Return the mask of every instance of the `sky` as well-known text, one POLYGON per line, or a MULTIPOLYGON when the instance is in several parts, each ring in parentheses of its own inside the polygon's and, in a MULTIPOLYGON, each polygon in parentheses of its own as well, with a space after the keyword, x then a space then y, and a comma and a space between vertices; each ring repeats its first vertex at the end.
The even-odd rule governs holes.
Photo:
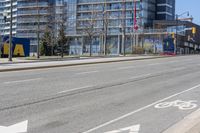
MULTIPOLYGON (((194 18, 194 21, 192 21, 200 25, 200 0, 176 0, 176 12, 177 14, 181 14, 186 11, 189 11, 190 12, 190 16, 191 14, 194 18)), ((188 15, 184 16, 187 17, 187 16, 188 15)))

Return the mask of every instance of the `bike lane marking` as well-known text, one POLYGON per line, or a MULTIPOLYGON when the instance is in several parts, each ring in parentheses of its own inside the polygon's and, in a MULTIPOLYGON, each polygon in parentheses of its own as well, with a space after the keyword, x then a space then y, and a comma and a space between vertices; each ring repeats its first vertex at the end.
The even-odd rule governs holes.
POLYGON ((158 109, 162 109, 172 107, 176 107, 181 110, 190 110, 195 108, 199 105, 195 104, 198 102, 195 100, 184 101, 182 100, 174 100, 176 101, 171 101, 160 103, 155 105, 154 107, 158 109))
POLYGON ((96 131, 102 128, 117 122, 124 119, 129 117, 135 114, 145 110, 154 106, 167 100, 171 99, 180 95, 191 91, 199 88, 200 86, 200 84, 197 85, 186 90, 182 91, 178 93, 176 93, 170 96, 163 99, 161 99, 150 104, 138 109, 128 113, 119 117, 104 123, 88 130, 81 133, 91 133, 96 131))
POLYGON ((139 123, 138 125, 135 125, 128 127, 123 128, 116 130, 105 132, 106 133, 121 133, 125 131, 130 131, 127 133, 139 133, 140 127, 139 123))
POLYGON ((9 126, 0 126, 0 133, 26 133, 28 128, 28 120, 22 122, 9 126))
POLYGON ((42 78, 35 78, 33 79, 27 79, 23 80, 9 81, 3 83, 5 84, 13 84, 18 83, 29 82, 42 80, 42 78))

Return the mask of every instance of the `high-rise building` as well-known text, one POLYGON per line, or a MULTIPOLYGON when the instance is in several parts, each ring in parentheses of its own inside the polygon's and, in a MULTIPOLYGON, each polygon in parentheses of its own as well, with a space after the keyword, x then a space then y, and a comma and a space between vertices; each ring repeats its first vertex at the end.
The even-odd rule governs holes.
MULTIPOLYGON (((142 30, 146 28, 151 28, 153 25, 153 20, 173 20, 175 15, 175 0, 13 0, 13 32, 14 36, 20 37, 31 38, 31 49, 36 52, 37 43, 37 39, 38 23, 39 25, 39 32, 41 37, 48 25, 54 30, 54 34, 56 35, 59 28, 59 23, 64 16, 66 24, 66 32, 67 36, 81 37, 87 34, 89 28, 93 27, 96 32, 91 34, 99 35, 97 39, 96 37, 93 43, 97 44, 103 43, 101 36, 105 33, 113 37, 107 40, 110 44, 114 42, 119 42, 119 37, 118 35, 123 33, 127 34, 131 34, 135 28, 139 30, 142 30)), ((9 21, 4 22, 2 15, 0 13, 0 34, 9 35, 9 21)), ((10 0, 0 0, 0 11, 8 13, 7 19, 9 20, 10 13, 10 0)))
MULTIPOLYGON (((10 25, 11 5, 10 0, 0 0, 0 11, 1 9, 0 16, 0 35, 8 35, 10 32, 10 25), (7 16, 4 16, 5 15, 7 16)), ((12 21, 13 23, 12 32, 15 37, 16 34, 16 30, 17 26, 16 21, 17 23, 17 0, 13 0, 13 21, 12 21)))
POLYGON ((95 18, 96 24, 96 28, 103 29, 105 16, 109 16, 109 18, 107 17, 106 19, 109 20, 109 27, 110 32, 114 32, 119 31, 120 25, 121 27, 124 19, 125 21, 126 31, 129 31, 134 24, 136 22, 140 29, 152 27, 153 23, 153 20, 172 20, 174 19, 175 11, 175 0, 115 0, 100 0, 96 1, 92 0, 66 0, 68 4, 68 12, 67 10, 68 18, 68 23, 70 24, 68 27, 68 32, 71 32, 79 34, 84 28, 85 25, 89 19, 95 18), (135 19, 136 16, 136 21, 133 19, 135 19))
MULTIPOLYGON (((17 37, 28 38, 31 40, 31 51, 36 51, 37 47, 37 33, 39 32, 40 37, 42 36, 45 31, 47 27, 49 27, 53 29, 55 34, 57 33, 58 26, 62 16, 66 14, 65 7, 66 9, 66 2, 63 0, 13 0, 13 30, 13 36, 17 37)), ((0 34, 3 35, 9 35, 10 26, 9 28, 10 20, 10 0, 1 0, 0 3, 0 9, 3 13, 7 13, 8 14, 7 18, 7 22, 5 22, 2 16, 4 15, 0 15, 0 34)))
POLYGON ((174 20, 175 16, 175 0, 157 0, 156 5, 157 10, 156 19, 159 20, 174 20))
POLYGON ((101 0, 97 1, 91 0, 79 0, 77 4, 77 24, 78 24, 77 28, 78 32, 84 25, 88 19, 93 19, 97 20, 97 27, 102 29, 104 24, 102 20, 105 20, 105 16, 106 17, 106 21, 109 21, 109 30, 112 32, 119 31, 119 27, 123 25, 123 21, 125 21, 126 28, 127 32, 134 24, 134 17, 137 19, 137 24, 141 29, 142 27, 150 25, 155 18, 155 0, 145 0, 141 1, 139 0, 135 1, 131 0, 120 0, 116 1, 110 0, 101 0), (134 16, 134 13, 136 13, 136 15, 134 16), (136 9, 133 8, 136 7, 136 9))
MULTIPOLYGON (((117 43, 119 42, 122 43, 124 38, 118 35, 127 34, 132 34, 136 25, 138 31, 142 31, 144 29, 153 27, 153 21, 157 19, 162 20, 172 20, 174 16, 175 12, 175 0, 76 0, 77 7, 73 9, 74 15, 74 19, 76 19, 76 30, 74 26, 77 36, 81 36, 85 35, 86 36, 90 34, 97 36, 94 40, 93 44, 98 44, 102 47, 106 47, 102 45, 104 45, 105 35, 101 39, 100 34, 104 34, 106 33, 109 37, 106 42, 112 46, 108 47, 119 47, 117 43), (165 12, 161 12, 163 8, 165 12), (93 30, 90 29, 92 26, 93 30), (160 5, 164 5, 163 7, 160 5)), ((131 42, 127 42, 123 45, 127 44, 130 50, 129 44, 131 42)), ((84 42, 84 44, 88 44, 92 42, 84 42)), ((98 48, 104 50, 105 52, 105 48, 98 48)), ((126 39, 127 41, 132 39, 126 39)), ((85 50, 89 52, 89 49, 85 50)), ((111 52, 113 53, 112 49, 111 52)), ((72 34, 67 34, 70 35, 72 34)))
POLYGON ((76 35, 77 18, 77 0, 65 0, 67 6, 66 10, 67 9, 66 13, 67 19, 66 18, 67 22, 67 33, 72 35, 76 35))

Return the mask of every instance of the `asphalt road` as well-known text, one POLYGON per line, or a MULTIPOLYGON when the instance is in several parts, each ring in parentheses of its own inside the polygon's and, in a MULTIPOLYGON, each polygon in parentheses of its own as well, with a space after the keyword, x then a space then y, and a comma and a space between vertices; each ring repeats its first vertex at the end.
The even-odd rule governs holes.
POLYGON ((0 73, 0 133, 3 128, 13 128, 11 125, 28 120, 28 124, 27 133, 116 133, 120 132, 127 133, 161 133, 174 124, 181 120, 186 116, 199 108, 200 102, 200 56, 195 55, 193 56, 186 56, 137 61, 133 61, 114 63, 90 65, 70 67, 56 68, 37 70, 31 70, 15 72, 4 72, 0 73))

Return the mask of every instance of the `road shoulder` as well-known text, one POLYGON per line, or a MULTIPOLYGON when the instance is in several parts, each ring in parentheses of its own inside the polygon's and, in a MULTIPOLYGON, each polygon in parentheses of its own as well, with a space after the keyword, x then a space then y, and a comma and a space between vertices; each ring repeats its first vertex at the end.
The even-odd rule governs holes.
POLYGON ((164 133, 200 133, 200 107, 198 110, 185 117, 184 119, 174 125, 163 132, 164 133))
POLYGON ((100 58, 94 59, 76 60, 63 61, 47 62, 29 63, 21 63, 17 65, 17 64, 4 65, 0 66, 0 72, 15 71, 25 70, 38 69, 52 68, 59 67, 75 66, 95 64, 109 63, 118 62, 138 60, 156 59, 157 58, 168 58, 168 56, 138 56, 136 57, 125 57, 107 58, 100 58))

